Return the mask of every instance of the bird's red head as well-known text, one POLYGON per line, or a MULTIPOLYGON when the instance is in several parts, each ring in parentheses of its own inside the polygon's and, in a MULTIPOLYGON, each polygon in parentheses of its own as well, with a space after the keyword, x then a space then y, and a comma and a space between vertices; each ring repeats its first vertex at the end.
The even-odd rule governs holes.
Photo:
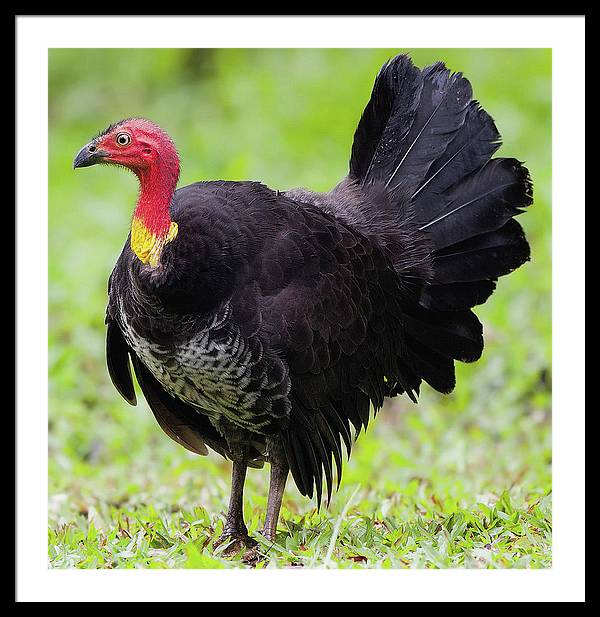
POLYGON ((110 126, 82 148, 74 160, 74 168, 90 166, 99 163, 120 165, 129 169, 139 176, 145 176, 154 169, 160 167, 177 178, 179 174, 179 159, 174 145, 168 134, 157 125, 143 118, 134 118, 121 121, 110 126))
POLYGON ((127 168, 136 174, 140 182, 140 192, 132 223, 131 245, 133 250, 144 263, 157 264, 163 244, 174 238, 177 232, 177 226, 170 219, 170 206, 179 176, 179 158, 175 147, 169 136, 157 125, 140 117, 119 122, 110 126, 80 150, 73 163, 74 168, 86 167, 97 164, 111 164, 127 168))

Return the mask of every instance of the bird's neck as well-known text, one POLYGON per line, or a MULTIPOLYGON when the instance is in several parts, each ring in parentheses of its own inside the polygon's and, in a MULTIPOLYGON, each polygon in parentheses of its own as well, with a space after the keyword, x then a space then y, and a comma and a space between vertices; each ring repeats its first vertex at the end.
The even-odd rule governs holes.
POLYGON ((170 207, 177 182, 179 169, 178 164, 167 168, 150 168, 136 171, 140 184, 140 192, 132 220, 131 231, 131 248, 141 262, 154 267, 158 266, 163 248, 176 237, 178 231, 177 224, 171 220, 170 207))

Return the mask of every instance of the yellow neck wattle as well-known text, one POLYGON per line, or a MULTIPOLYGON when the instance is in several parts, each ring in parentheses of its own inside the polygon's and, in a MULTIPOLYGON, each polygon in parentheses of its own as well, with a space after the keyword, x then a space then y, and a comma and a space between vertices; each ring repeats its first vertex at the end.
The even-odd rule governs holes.
POLYGON ((165 235, 157 234, 146 227, 144 223, 138 218, 134 217, 132 221, 131 232, 131 247, 133 251, 142 263, 155 267, 159 264, 160 257, 164 246, 170 242, 177 236, 178 230, 177 223, 171 222, 170 226, 165 235))

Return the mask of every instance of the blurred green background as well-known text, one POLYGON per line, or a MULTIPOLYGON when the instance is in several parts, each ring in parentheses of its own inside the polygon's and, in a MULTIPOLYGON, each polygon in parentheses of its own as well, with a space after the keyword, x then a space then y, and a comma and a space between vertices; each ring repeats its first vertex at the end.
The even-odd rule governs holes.
MULTIPOLYGON (((444 398, 424 387, 419 406, 400 398, 389 403, 355 447, 340 492, 320 514, 289 483, 280 527, 313 558, 312 566, 337 556, 337 563, 358 567, 545 566, 550 564, 551 419, 551 50, 533 49, 53 49, 49 55, 49 565, 56 567, 217 567, 228 563, 210 555, 208 541, 219 529, 228 498, 230 465, 218 457, 196 458, 165 437, 142 399, 134 409, 123 402, 110 383, 104 360, 104 318, 107 278, 126 237, 138 187, 132 174, 103 167, 73 172, 71 160, 80 147, 109 123, 131 116, 144 116, 160 124, 176 141, 182 160, 181 185, 204 179, 259 180, 277 190, 300 186, 327 191, 345 175, 353 133, 381 63, 398 52, 408 52, 419 67, 441 60, 470 79, 476 97, 494 118, 505 142, 498 154, 525 160, 534 181, 535 204, 520 220, 532 244, 532 261, 502 281, 492 299, 477 311, 485 327, 486 351, 478 364, 458 367, 456 392, 444 398), (336 519, 353 494, 352 502, 337 533, 339 548, 326 554, 336 519), (344 546, 359 554, 344 560, 344 546)), ((249 473, 246 510, 251 532, 257 528, 266 501, 267 469, 249 473)))

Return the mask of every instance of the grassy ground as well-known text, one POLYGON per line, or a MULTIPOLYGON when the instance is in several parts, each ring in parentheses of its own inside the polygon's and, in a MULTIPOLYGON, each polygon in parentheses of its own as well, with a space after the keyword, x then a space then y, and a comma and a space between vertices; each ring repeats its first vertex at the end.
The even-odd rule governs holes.
MULTIPOLYGON (((280 190, 300 185, 324 191, 344 175, 353 132, 379 65, 397 50, 53 50, 50 54, 50 108, 49 489, 48 564, 54 568, 226 568, 243 566, 240 558, 224 559, 211 544, 222 528, 229 488, 230 465, 215 455, 198 459, 164 436, 143 401, 131 409, 112 388, 104 364, 104 313, 107 277, 126 236, 137 188, 131 176, 104 167, 72 173, 70 161, 81 145, 110 122, 134 115, 147 116, 165 127, 175 138, 182 156, 182 184, 209 178, 258 179, 280 190)), ((482 362, 459 368, 457 392, 444 398, 425 388, 418 406, 398 398, 386 406, 356 445, 339 492, 320 512, 289 483, 275 545, 260 547, 270 557, 257 567, 313 566, 346 568, 547 567, 551 564, 551 249, 550 168, 551 60, 548 50, 452 50, 412 50, 413 60, 421 66, 439 59, 470 77, 476 96, 494 117, 505 139, 501 154, 525 159, 535 183, 535 205, 521 220, 532 242, 533 261, 503 281, 489 303, 477 311, 485 326, 487 346, 482 362)), ((246 519, 255 538, 266 503, 267 469, 250 472, 246 493, 246 519)))

